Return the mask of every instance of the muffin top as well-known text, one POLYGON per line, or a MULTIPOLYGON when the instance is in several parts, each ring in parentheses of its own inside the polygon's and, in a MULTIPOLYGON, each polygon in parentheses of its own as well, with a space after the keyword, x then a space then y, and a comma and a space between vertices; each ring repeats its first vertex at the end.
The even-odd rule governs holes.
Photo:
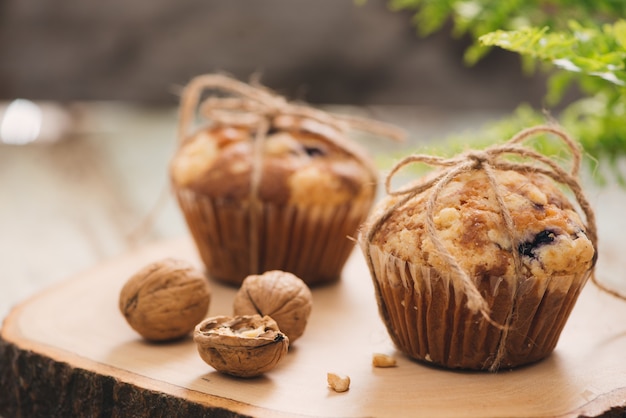
MULTIPOLYGON (((361 149, 332 128, 312 120, 290 122, 288 127, 272 127, 267 134, 262 145, 262 167, 258 195, 262 201, 280 204, 325 205, 337 205, 349 202, 373 199, 376 190, 377 176, 372 164, 361 149), (338 146, 335 142, 349 144, 349 150, 338 146)), ((178 187, 191 189, 198 193, 214 198, 236 201, 241 201, 250 197, 251 180, 253 168, 255 129, 245 126, 216 124, 199 130, 185 140, 171 161, 170 172, 173 183, 178 187)))
MULTIPOLYGON (((502 198, 512 217, 515 235, 513 245, 508 233, 493 190, 484 171, 472 170, 458 175, 441 191, 435 203, 433 217, 438 236, 445 247, 468 275, 476 280, 492 277, 516 277, 513 251, 518 252, 522 265, 522 274, 540 279, 582 273, 590 269, 594 264, 596 251, 593 244, 587 236, 584 225, 568 199, 557 187, 551 179, 536 173, 521 173, 514 171, 494 171, 502 198)), ((434 246, 426 228, 426 203, 433 189, 429 189, 413 198, 395 210, 381 223, 373 234, 371 243, 385 252, 411 263, 433 267, 440 271, 445 271, 447 266, 434 246)), ((398 201, 399 197, 389 196, 380 202, 372 219, 372 223, 398 201)))

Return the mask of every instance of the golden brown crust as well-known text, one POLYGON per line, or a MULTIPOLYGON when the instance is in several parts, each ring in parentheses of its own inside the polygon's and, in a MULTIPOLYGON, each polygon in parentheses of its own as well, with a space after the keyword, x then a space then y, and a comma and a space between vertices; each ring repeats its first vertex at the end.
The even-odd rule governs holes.
MULTIPOLYGON (((372 199, 375 192, 376 179, 367 163, 327 141, 319 134, 302 129, 275 130, 268 133, 263 145, 263 165, 258 197, 265 202, 303 204, 337 204, 358 200, 372 199)), ((214 126, 200 131, 185 141, 172 160, 170 171, 174 186, 188 188, 209 197, 240 201, 249 198, 252 173, 254 132, 246 127, 214 126)))
MULTIPOLYGON (((583 224, 566 197, 550 180, 539 174, 524 175, 510 171, 497 171, 496 176, 501 187, 501 193, 514 222, 518 243, 515 250, 519 252, 527 275, 533 275, 539 278, 587 271, 591 267, 595 252, 592 244, 585 234, 583 224)), ((446 248, 465 270, 474 278, 515 276, 512 245, 494 195, 483 171, 472 171, 458 176, 439 196, 434 210, 434 223, 446 248)), ((445 263, 436 253, 434 246, 426 231, 425 205, 431 191, 426 191, 390 215, 373 237, 373 244, 379 246, 383 251, 410 262, 433 267, 445 271, 445 263)), ((390 197, 381 202, 378 213, 396 202, 396 198, 390 197)))

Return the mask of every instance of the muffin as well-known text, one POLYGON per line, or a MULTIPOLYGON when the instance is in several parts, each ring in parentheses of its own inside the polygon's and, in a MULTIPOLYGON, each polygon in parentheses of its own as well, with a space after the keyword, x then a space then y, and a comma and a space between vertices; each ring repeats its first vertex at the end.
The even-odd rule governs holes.
POLYGON ((180 207, 209 275, 224 282, 240 285, 246 276, 272 270, 281 270, 293 273, 310 286, 337 280, 352 250, 359 225, 366 219, 375 198, 377 183, 377 171, 365 151, 347 137, 341 129, 314 118, 307 117, 306 112, 296 115, 289 114, 288 110, 270 115, 249 112, 242 117, 212 120, 184 137, 170 164, 170 178, 180 207), (266 130, 259 135, 261 122, 267 123, 266 130))
POLYGON ((392 340, 399 350, 415 359, 451 369, 491 370, 516 367, 543 359, 554 350, 561 332, 581 290, 592 272, 596 257, 595 241, 589 238, 585 225, 566 196, 552 180, 542 174, 524 171, 492 170, 498 188, 493 187, 484 169, 462 170, 439 190, 432 208, 432 219, 428 217, 428 202, 437 187, 428 187, 421 193, 389 195, 382 200, 362 230, 360 244, 371 271, 380 313, 392 340), (494 189, 498 192, 512 222, 507 223, 494 189))

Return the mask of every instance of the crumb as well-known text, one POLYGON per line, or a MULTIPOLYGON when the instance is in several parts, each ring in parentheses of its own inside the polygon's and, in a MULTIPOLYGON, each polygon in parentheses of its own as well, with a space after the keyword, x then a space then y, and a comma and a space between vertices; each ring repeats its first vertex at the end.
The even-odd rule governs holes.
POLYGON ((329 372, 327 375, 327 379, 328 385, 333 391, 338 392, 344 392, 348 390, 350 385, 350 380, 349 376, 343 376, 333 373, 329 372))
POLYGON ((384 354, 379 353, 375 353, 372 358, 372 365, 375 367, 381 368, 396 367, 397 365, 396 359, 394 357, 384 354))

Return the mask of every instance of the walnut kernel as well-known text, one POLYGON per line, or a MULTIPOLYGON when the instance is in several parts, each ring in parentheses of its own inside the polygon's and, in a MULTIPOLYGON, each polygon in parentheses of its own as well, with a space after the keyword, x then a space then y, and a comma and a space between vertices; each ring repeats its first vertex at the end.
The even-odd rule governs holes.
POLYGON ((375 353, 372 358, 372 364, 374 367, 383 368, 393 367, 397 366, 397 363, 395 358, 391 356, 385 354, 379 353, 375 353))
POLYGON ((333 391, 338 392, 344 392, 348 390, 350 385, 350 376, 337 375, 339 374, 329 372, 327 375, 327 381, 328 385, 333 391))
POLYGON ((243 282, 235 297, 233 305, 235 315, 248 315, 257 314, 262 316, 266 315, 272 317, 277 323, 281 331, 288 336, 291 344, 304 333, 312 307, 312 295, 310 290, 303 280, 292 274, 284 271, 275 270, 259 275, 249 275, 243 282))
POLYGON ((154 341, 162 341, 180 338, 190 333, 199 322, 206 316, 211 298, 211 293, 207 278, 200 271, 186 261, 172 258, 166 258, 147 265, 130 277, 121 290, 119 300, 119 308, 130 326, 146 339, 154 341))
POLYGON ((289 340, 287 336, 280 331, 275 321, 268 316, 252 315, 234 316, 218 316, 206 319, 197 325, 194 332, 194 340, 201 358, 208 364, 220 372, 240 377, 255 377, 273 369, 288 351, 289 340))

